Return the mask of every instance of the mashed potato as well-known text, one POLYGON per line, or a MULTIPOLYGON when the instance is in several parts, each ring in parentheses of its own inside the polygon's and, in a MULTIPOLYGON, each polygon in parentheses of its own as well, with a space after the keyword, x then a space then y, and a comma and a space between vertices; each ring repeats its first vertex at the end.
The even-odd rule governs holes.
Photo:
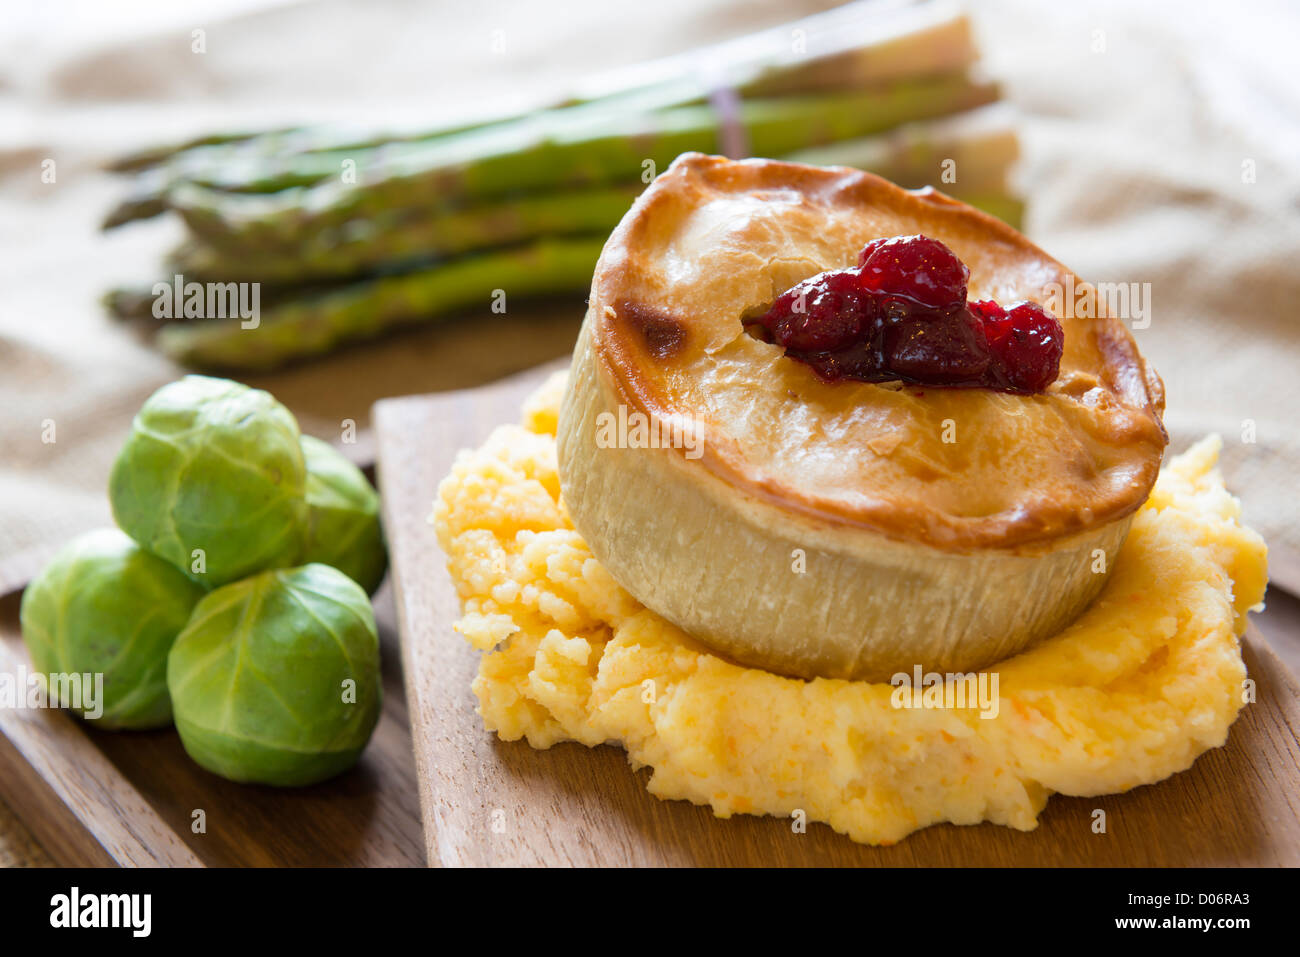
POLYGON ((523 426, 501 426, 478 451, 463 452, 440 488, 432 517, 465 609, 456 629, 483 654, 474 688, 486 727, 508 741, 523 738, 538 749, 566 740, 624 746, 633 765, 653 768, 648 790, 657 796, 709 805, 718 816, 746 813, 788 816, 801 812, 863 843, 888 844, 930 824, 991 822, 1031 830, 1051 793, 1097 796, 1151 783, 1187 768, 1205 750, 1222 745, 1243 701, 1244 668, 1237 640, 1266 586, 1265 546, 1257 534, 1238 523, 1239 507, 1214 470, 1219 442, 1208 438, 1169 464, 1135 522, 1104 592, 1071 628, 998 666, 998 716, 982 719, 979 709, 899 709, 891 685, 833 680, 797 680, 728 663, 638 603, 603 570, 568 521, 557 476, 554 434, 563 378, 556 377, 526 403, 523 426))

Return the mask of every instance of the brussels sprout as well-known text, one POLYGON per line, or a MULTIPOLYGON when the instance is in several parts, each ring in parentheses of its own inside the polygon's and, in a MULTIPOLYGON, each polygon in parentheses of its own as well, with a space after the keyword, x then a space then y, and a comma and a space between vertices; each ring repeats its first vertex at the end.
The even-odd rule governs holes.
POLYGON ((112 469, 109 492, 114 516, 119 526, 139 543, 208 586, 220 585, 260 570, 294 563, 303 549, 306 529, 305 470, 297 423, 291 413, 267 393, 228 380, 189 375, 156 391, 133 420, 132 430, 112 469))
POLYGON ((230 780, 288 786, 309 784, 331 777, 353 764, 365 746, 379 718, 381 698, 378 640, 372 609, 365 593, 352 579, 332 567, 317 563, 286 570, 271 570, 215 590, 201 600, 170 653, 167 675, 178 730, 187 753, 201 766, 230 780))
POLYGON ((84 535, 61 549, 27 588, 21 601, 21 629, 36 672, 48 675, 103 674, 100 702, 81 700, 81 714, 99 726, 112 729, 154 728, 171 723, 172 711, 166 680, 168 652, 205 590, 170 564, 146 551, 117 529, 106 529, 84 535), (86 713, 102 710, 98 718, 86 713))
POLYGON ((329 444, 311 436, 304 435, 301 442, 307 467, 306 494, 309 511, 307 545, 301 561, 325 563, 343 571, 372 595, 382 581, 387 565, 387 557, 379 516, 379 496, 362 472, 329 444))

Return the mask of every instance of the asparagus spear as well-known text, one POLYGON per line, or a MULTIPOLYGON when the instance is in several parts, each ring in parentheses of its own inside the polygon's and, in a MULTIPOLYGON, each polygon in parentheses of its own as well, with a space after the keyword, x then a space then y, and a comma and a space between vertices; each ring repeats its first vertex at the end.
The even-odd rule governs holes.
POLYGON ((354 276, 389 266, 515 244, 545 236, 606 234, 617 224, 642 187, 638 184, 590 190, 540 194, 475 206, 439 215, 351 224, 359 227, 323 231, 312 235, 290 253, 263 253, 257 250, 225 250, 198 241, 188 244, 171 259, 171 268, 191 278, 287 283, 354 276))
MULTIPOLYGON (((100 228, 107 230, 126 223, 159 215, 167 210, 169 190, 185 182, 232 192, 267 193, 285 189, 312 185, 341 172, 344 160, 357 158, 354 152, 326 153, 294 151, 294 137, 266 136, 181 152, 161 166, 144 170, 137 177, 129 194, 104 217, 100 228)), ((381 156, 389 149, 400 148, 403 144, 375 144, 367 149, 368 155, 381 156)))
MULTIPOLYGON (((229 192, 266 193, 312 185, 340 175, 347 160, 362 166, 375 165, 403 151, 423 146, 427 138, 403 139, 350 138, 334 131, 303 128, 180 150, 153 168, 144 169, 138 176, 130 194, 106 215, 100 227, 107 230, 131 221, 157 216, 168 208, 168 193, 178 185, 188 183, 229 192), (326 150, 326 143, 336 144, 326 150)), ((486 121, 470 125, 460 125, 442 130, 438 135, 454 135, 491 125, 486 121)))
POLYGON ((531 245, 455 260, 416 272, 357 283, 312 299, 298 300, 264 311, 256 328, 244 329, 238 319, 214 319, 168 325, 159 331, 157 343, 166 354, 183 363, 202 368, 263 372, 294 360, 325 353, 345 342, 370 338, 395 327, 434 320, 481 303, 486 309, 497 289, 504 291, 510 300, 586 290, 605 236, 541 241, 531 245))
MULTIPOLYGON (((247 131, 209 134, 172 144, 144 148, 124 155, 108 163, 105 168, 114 172, 132 172, 152 168, 169 160, 180 153, 207 146, 222 145, 238 142, 244 142, 266 134, 269 131, 247 131)), ((287 132, 282 130, 269 132, 287 132)))
POLYGON ((294 151, 292 138, 268 137, 182 152, 160 168, 146 169, 137 177, 129 194, 104 217, 100 228, 107 230, 126 223, 159 215, 168 209, 168 193, 178 185, 186 183, 229 192, 266 193, 313 185, 341 173, 347 160, 375 163, 410 144, 399 142, 372 145, 358 152, 343 151, 335 152, 294 151))
MULTIPOLYGON (((158 322, 153 312, 157 296, 152 285, 112 288, 102 295, 101 302, 112 317, 122 320, 158 322)), ((288 302, 323 295, 338 287, 331 283, 295 282, 288 284, 263 283, 259 296, 259 304, 262 309, 277 307, 288 302)), ((170 286, 174 281, 175 271, 163 280, 170 286)), ((193 281, 198 277, 183 274, 185 281, 193 281)))
MULTIPOLYGON (((660 170, 685 151, 719 152, 719 117, 712 106, 682 107, 647 115, 572 119, 557 113, 439 140, 416 156, 360 172, 357 186, 331 182, 265 196, 227 195, 187 184, 174 190, 172 202, 193 232, 224 248, 249 247, 292 249, 310 234, 402 207, 433 209, 453 196, 482 201, 521 192, 601 185, 639 179, 647 163, 660 170)), ((752 155, 783 155, 802 148, 875 133, 913 119, 938 116, 992 102, 998 94, 993 85, 955 76, 908 82, 880 91, 753 101, 740 105, 738 120, 748 138, 752 155)))

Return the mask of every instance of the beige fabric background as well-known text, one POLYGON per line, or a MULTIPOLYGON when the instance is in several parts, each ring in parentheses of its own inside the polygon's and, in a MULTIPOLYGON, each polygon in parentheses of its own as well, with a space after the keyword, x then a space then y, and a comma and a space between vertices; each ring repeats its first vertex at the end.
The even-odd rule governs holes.
MULTIPOLYGON (((115 280, 153 280, 159 258, 178 234, 174 223, 141 223, 104 238, 95 226, 124 185, 98 171, 98 163, 126 148, 215 128, 347 118, 378 122, 470 113, 488 103, 532 103, 583 73, 688 48, 830 5, 813 0, 659 0, 653 3, 400 2, 396 0, 203 0, 187 4, 50 0, 0 9, 0 593, 21 585, 60 541, 110 519, 103 492, 108 468, 134 411, 150 391, 181 373, 101 313, 96 297, 115 280), (56 161, 57 183, 41 183, 41 161, 56 161), (207 53, 190 52, 194 29, 205 29, 207 53), (504 53, 490 52, 496 30, 506 39, 504 53), (42 442, 47 422, 54 422, 55 442, 42 442)), ((1280 2, 1252 4, 1249 17, 1213 3, 1067 5, 1000 0, 971 6, 990 72, 1002 79, 1022 121, 1029 235, 1091 281, 1152 283, 1152 323, 1137 337, 1166 379, 1175 450, 1211 428, 1225 434, 1228 478, 1273 548, 1275 579, 1300 591, 1300 535, 1294 478, 1300 465, 1300 431, 1296 428, 1300 351, 1294 304, 1300 292, 1300 105, 1290 44, 1300 32, 1300 14, 1280 2), (1244 419, 1256 421, 1257 443, 1239 441, 1244 419), (1241 181, 1246 160, 1254 162, 1256 182, 1241 181)), ((580 311, 550 308, 419 332, 252 382, 286 400, 308 431, 331 439, 347 417, 364 424, 376 397, 473 385, 569 351, 580 311)))

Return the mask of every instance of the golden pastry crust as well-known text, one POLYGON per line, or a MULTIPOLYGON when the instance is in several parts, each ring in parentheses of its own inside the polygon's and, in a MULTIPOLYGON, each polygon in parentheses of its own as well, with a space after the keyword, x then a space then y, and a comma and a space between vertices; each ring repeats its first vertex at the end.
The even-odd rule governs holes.
MULTIPOLYGON (((771 302, 783 289, 822 270, 849 266, 865 243, 877 237, 921 233, 945 241, 970 268, 970 297, 1045 302, 1048 286, 1084 287, 1068 270, 1000 221, 931 190, 909 192, 866 172, 759 160, 739 162, 687 153, 656 179, 609 239, 594 275, 588 325, 599 374, 628 407, 657 419, 686 418, 700 426, 703 456, 681 466, 706 472, 749 496, 812 519, 953 551, 1030 546, 1116 522, 1138 509, 1155 481, 1165 443, 1162 385, 1118 319, 1060 317, 1066 335, 1060 376, 1044 394, 1024 396, 981 390, 820 381, 809 368, 743 332, 742 316, 771 302)), ((1094 311, 1105 309, 1090 292, 1094 311)))
POLYGON ((621 589, 572 526, 560 489, 555 455, 557 379, 526 407, 524 427, 501 426, 480 449, 463 453, 439 489, 432 518, 465 610, 456 629, 483 654, 474 688, 487 730, 543 749, 564 740, 623 746, 633 767, 651 766, 650 792, 709 806, 719 817, 748 813, 788 816, 799 810, 860 842, 889 844, 930 823, 994 823, 1030 830, 1052 792, 1089 796, 1124 791, 1185 769, 1205 750, 1222 745, 1242 703, 1244 671, 1237 639, 1267 586, 1265 547, 1259 536, 1239 523, 1239 507, 1213 470, 1217 445, 1207 440, 1170 463, 1134 524, 1104 591, 1079 619, 1034 649, 999 664, 997 716, 971 709, 899 709, 890 684, 822 679, 803 681, 737 665, 714 654, 621 589))

